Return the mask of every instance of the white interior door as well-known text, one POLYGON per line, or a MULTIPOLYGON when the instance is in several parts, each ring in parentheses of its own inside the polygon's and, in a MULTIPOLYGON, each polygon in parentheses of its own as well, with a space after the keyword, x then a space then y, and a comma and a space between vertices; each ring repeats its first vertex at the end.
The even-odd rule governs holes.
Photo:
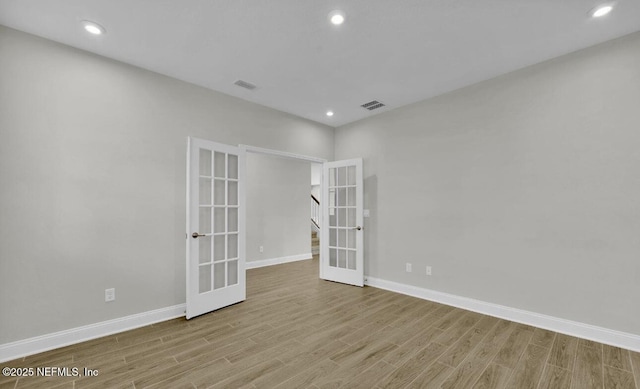
POLYGON ((187 304, 186 315, 187 319, 245 300, 246 296, 245 265, 245 236, 244 179, 245 153, 240 148, 189 137, 188 143, 187 198, 187 304))
POLYGON ((328 280, 359 286, 363 286, 364 279, 363 258, 363 181, 362 158, 323 163, 323 199, 322 203, 323 217, 321 240, 321 278, 328 280))

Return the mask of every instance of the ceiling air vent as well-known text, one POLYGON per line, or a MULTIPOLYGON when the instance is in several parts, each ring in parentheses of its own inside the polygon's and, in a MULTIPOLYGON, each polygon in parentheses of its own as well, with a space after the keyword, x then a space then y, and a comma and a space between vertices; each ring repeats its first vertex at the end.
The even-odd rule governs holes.
POLYGON ((238 86, 249 90, 253 90, 256 89, 256 85, 250 83, 242 80, 237 80, 234 84, 238 86))
POLYGON ((373 100, 360 106, 370 111, 380 108, 385 106, 386 105, 376 100, 373 100))

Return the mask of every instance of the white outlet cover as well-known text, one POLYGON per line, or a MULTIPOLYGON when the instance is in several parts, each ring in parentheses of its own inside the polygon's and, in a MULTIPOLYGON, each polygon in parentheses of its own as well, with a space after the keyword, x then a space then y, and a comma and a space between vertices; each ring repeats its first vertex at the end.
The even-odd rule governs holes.
POLYGON ((426 269, 426 275, 428 275, 428 276, 432 275, 432 270, 431 266, 427 266, 426 269))
POLYGON ((410 263, 406 263, 406 272, 412 272, 412 264, 410 263))
POLYGON ((105 289, 105 302, 110 302, 115 300, 115 288, 111 288, 109 289, 105 289))

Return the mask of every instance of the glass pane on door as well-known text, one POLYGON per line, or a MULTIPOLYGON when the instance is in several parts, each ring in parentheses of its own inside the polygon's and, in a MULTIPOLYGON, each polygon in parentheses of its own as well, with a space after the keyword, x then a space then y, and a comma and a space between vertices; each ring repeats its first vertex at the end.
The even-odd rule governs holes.
POLYGON ((237 179, 238 177, 238 158, 236 155, 228 154, 228 178, 233 179, 237 179))
POLYGON ((212 203, 211 197, 212 193, 211 184, 212 183, 211 178, 201 177, 199 181, 199 205, 211 205, 212 203))
POLYGON ((238 235, 236 234, 231 234, 227 235, 227 259, 233 259, 237 258, 238 254, 238 235))
POLYGON ((199 257, 199 264, 207 263, 211 263, 211 236, 198 237, 199 257))
POLYGON ((355 250, 348 250, 347 253, 347 268, 351 270, 355 270, 356 268, 356 254, 355 250))
POLYGON ((347 188, 337 188, 337 206, 343 206, 347 205, 346 197, 347 195, 347 188))
POLYGON ((199 228, 198 232, 201 234, 206 234, 211 233, 211 208, 209 207, 200 207, 199 212, 200 210, 199 219, 199 228))
POLYGON ((216 263, 214 266, 214 289, 219 289, 225 287, 225 276, 226 278, 225 271, 225 267, 226 263, 222 262, 223 263, 216 263))
POLYGON ((356 184, 356 167, 352 165, 347 167, 347 185, 351 186, 355 186, 356 184))
POLYGON ((212 159, 211 155, 211 151, 206 149, 199 149, 199 176, 211 176, 212 159))
POLYGON ((227 283, 229 286, 234 285, 238 283, 238 262, 237 260, 235 261, 231 261, 227 263, 227 283))
POLYGON ((347 181, 346 176, 346 168, 344 167, 340 167, 342 168, 338 168, 337 170, 336 177, 337 175, 338 186, 345 186, 347 181))
POLYGON ((218 206, 219 205, 221 206, 226 205, 225 190, 226 184, 225 180, 219 179, 215 179, 214 182, 214 200, 213 204, 218 206))
POLYGON ((352 229, 349 229, 347 232, 347 242, 346 247, 350 249, 354 249, 355 251, 356 245, 356 230, 352 229))
POLYGON ((225 217, 226 209, 222 207, 216 207, 214 211, 214 232, 217 233, 225 232, 226 228, 226 224, 225 217))
POLYGON ((238 209, 236 208, 228 208, 228 231, 231 232, 237 232, 238 230, 238 209))
POLYGON ((199 268, 199 293, 203 293, 211 291, 211 265, 201 265, 199 268))
POLYGON ((213 154, 215 155, 214 162, 215 175, 213 175, 217 178, 226 178, 225 172, 226 168, 226 153, 216 152, 213 154))
POLYGON ((338 267, 341 268, 346 268, 346 251, 344 250, 338 250, 338 267))
POLYGON ((219 235, 215 235, 214 240, 214 261, 218 262, 225 259, 225 236, 226 235, 223 234, 219 235))
POLYGON ((238 205, 238 185, 237 181, 228 181, 228 204, 226 205, 234 205, 234 206, 238 205))

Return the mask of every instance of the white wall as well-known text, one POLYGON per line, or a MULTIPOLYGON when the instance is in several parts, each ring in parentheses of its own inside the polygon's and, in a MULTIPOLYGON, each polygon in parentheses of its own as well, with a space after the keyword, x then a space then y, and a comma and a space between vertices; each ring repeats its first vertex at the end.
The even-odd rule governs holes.
POLYGON ((177 304, 185 302, 185 199, 186 137, 194 136, 228 144, 245 144, 331 159, 333 155, 333 129, 153 73, 9 29, 0 26, 0 344, 177 304), (107 305, 104 301, 104 288, 115 287, 117 300, 107 305))
POLYGON ((322 181, 322 164, 316 163, 312 163, 310 164, 311 184, 313 186, 317 186, 321 185, 322 181))
POLYGON ((371 276, 640 335, 640 108, 640 32, 626 37, 572 54, 419 103, 404 107, 336 129, 336 159, 364 156, 365 188, 365 208, 371 208, 371 218, 365 219, 367 275, 371 276), (405 262, 413 262, 413 273, 405 273, 405 262), (425 276, 425 266, 433 266, 433 277, 425 276))
POLYGON ((311 173, 311 192, 316 198, 316 199, 320 200, 321 196, 322 172, 323 165, 318 163, 310 163, 311 173))
POLYGON ((310 220, 310 184, 311 180, 309 162, 252 153, 247 153, 247 242, 246 247, 247 261, 252 261, 297 256, 311 253, 310 220), (263 252, 258 251, 260 246, 264 248, 263 252))

